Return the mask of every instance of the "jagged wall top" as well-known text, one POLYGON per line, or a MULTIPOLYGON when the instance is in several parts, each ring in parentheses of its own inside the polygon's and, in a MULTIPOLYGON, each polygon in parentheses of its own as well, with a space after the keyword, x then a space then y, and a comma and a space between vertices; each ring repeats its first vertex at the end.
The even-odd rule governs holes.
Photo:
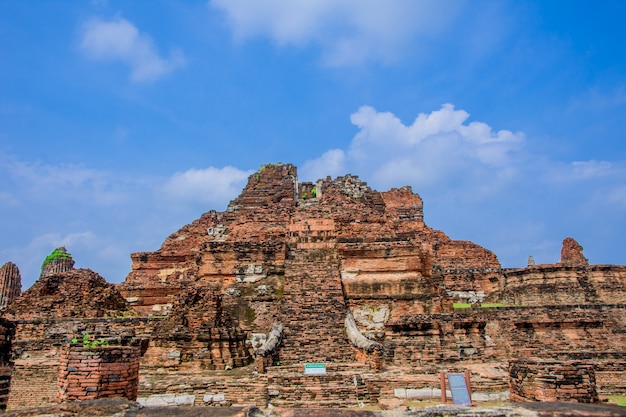
POLYGON ((584 266, 588 265, 588 260, 584 257, 583 252, 583 248, 574 238, 568 237, 563 240, 561 254, 561 259, 560 263, 565 265, 580 266, 584 266))
POLYGON ((294 206, 297 198, 297 168, 291 164, 276 163, 263 165, 258 172, 249 176, 247 185, 239 196, 230 202, 227 211, 232 212, 243 210, 251 210, 265 208, 278 205, 290 206, 294 206))

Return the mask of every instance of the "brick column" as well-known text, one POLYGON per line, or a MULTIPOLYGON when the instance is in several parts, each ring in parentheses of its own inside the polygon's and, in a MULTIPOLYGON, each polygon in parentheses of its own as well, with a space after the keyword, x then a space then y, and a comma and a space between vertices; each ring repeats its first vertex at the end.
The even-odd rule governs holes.
POLYGON ((59 370, 57 398, 59 402, 78 400, 88 400, 113 397, 123 397, 133 401, 137 399, 140 352, 140 347, 122 346, 111 346, 95 348, 85 348, 79 345, 65 345, 61 353, 59 370))

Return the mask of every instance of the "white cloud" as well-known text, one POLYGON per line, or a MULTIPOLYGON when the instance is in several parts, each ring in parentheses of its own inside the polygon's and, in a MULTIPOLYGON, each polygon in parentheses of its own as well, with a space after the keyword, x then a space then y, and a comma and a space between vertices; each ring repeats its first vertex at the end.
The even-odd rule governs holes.
POLYGON ((546 179, 553 182, 566 182, 588 180, 604 177, 618 172, 619 170, 612 162, 604 161, 588 160, 590 161, 576 161, 569 163, 556 163, 545 171, 547 172, 546 179))
POLYGON ((427 38, 443 31, 465 6, 463 1, 426 0, 422 1, 406 0, 398 0, 383 2, 376 0, 269 0, 260 2, 255 0, 210 0, 209 5, 225 12, 236 38, 243 39, 255 36, 267 36, 280 45, 299 45, 313 44, 321 46, 326 63, 333 65, 353 64, 372 59, 386 61, 394 61, 408 50, 409 41, 417 37, 427 38))
POLYGON ((27 197, 39 199, 52 198, 57 202, 61 200, 86 202, 90 205, 97 205, 108 206, 122 202, 128 198, 127 187, 136 180, 125 179, 108 172, 96 170, 79 165, 67 164, 59 165, 43 164, 39 162, 23 161, 11 156, 0 153, 0 174, 6 175, 20 190, 11 201, 15 203, 23 200, 27 197))
POLYGON ((592 160, 588 161, 578 161, 572 162, 573 170, 574 175, 578 178, 590 178, 594 177, 603 176, 609 174, 613 166, 613 164, 607 161, 599 161, 592 160))
POLYGON ((153 81, 182 66, 185 61, 182 51, 178 49, 172 50, 168 58, 162 58, 152 40, 147 34, 141 32, 129 21, 117 16, 114 20, 106 21, 95 18, 91 19, 84 24, 84 30, 80 47, 87 57, 95 60, 112 61, 121 61, 127 63, 131 68, 131 80, 137 82, 144 82, 153 81))
POLYGON ((56 233, 42 235, 35 237, 28 247, 37 248, 51 248, 49 251, 57 247, 63 246, 67 248, 74 246, 89 246, 93 244, 96 239, 96 237, 94 233, 90 231, 85 231, 81 232, 76 232, 65 235, 61 235, 56 233))
POLYGON ((228 166, 223 168, 190 169, 186 171, 173 174, 164 184, 162 188, 163 193, 162 197, 166 198, 169 200, 186 203, 193 202, 205 204, 216 204, 226 202, 230 199, 236 197, 245 185, 248 177, 254 171, 245 171, 232 167, 228 166))
POLYGON ((343 150, 337 149, 331 149, 323 154, 321 157, 311 160, 305 162, 299 171, 299 175, 302 180, 309 181, 313 181, 330 176, 339 176, 345 174, 345 154, 343 150))
POLYGON ((83 231, 66 234, 54 233, 47 233, 33 237, 25 246, 14 246, 0 250, 0 259, 4 259, 9 260, 17 264, 22 278, 23 289, 28 288, 38 277, 41 271, 41 264, 47 255, 54 249, 58 247, 65 246, 72 255, 77 264, 76 267, 81 267, 81 254, 94 250, 98 245, 98 239, 94 233, 90 231, 83 231))
POLYGON ((481 122, 466 123, 470 114, 462 110, 455 110, 452 104, 444 104, 440 110, 436 110, 428 114, 419 114, 411 125, 406 125, 391 112, 380 112, 369 106, 364 106, 351 116, 351 120, 359 129, 353 140, 347 155, 347 164, 356 166, 358 172, 371 172, 372 177, 382 185, 390 185, 396 183, 402 179, 409 180, 416 185, 428 185, 436 182, 453 178, 464 182, 485 180, 491 182, 498 181, 515 175, 516 158, 524 140, 524 135, 506 130, 494 131, 488 124, 481 122))

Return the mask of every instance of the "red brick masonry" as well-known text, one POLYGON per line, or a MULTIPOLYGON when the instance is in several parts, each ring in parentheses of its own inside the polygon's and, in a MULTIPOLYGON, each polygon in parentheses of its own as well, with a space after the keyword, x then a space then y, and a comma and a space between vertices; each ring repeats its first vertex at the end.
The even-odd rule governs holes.
POLYGON ((130 400, 136 400, 138 390, 140 350, 138 347, 121 346, 112 346, 96 348, 86 348, 76 345, 65 345, 61 353, 58 381, 59 389, 57 395, 58 401, 88 400, 111 397, 124 397, 130 400))
POLYGON ((509 361, 510 385, 510 399, 517 402, 538 401, 562 401, 586 403, 594 403, 599 402, 596 386, 594 366, 578 361, 564 361, 529 359, 518 359, 509 361))

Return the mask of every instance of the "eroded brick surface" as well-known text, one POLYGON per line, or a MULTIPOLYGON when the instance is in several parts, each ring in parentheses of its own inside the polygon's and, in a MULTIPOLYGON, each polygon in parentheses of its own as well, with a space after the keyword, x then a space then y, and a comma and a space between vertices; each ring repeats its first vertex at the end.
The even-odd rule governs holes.
POLYGON ((57 400, 61 402, 78 400, 82 401, 102 398, 121 397, 136 401, 139 382, 139 371, 140 351, 139 347, 115 346, 88 348, 72 344, 68 344, 62 348, 59 363, 57 400))
POLYGON ((115 286, 106 282, 100 275, 88 269, 72 269, 68 271, 43 275, 6 310, 5 317, 16 320, 25 319, 51 319, 65 317, 81 317, 85 318, 111 316, 119 315, 130 308, 115 286))
POLYGON ((444 232, 432 229, 425 222, 422 199, 408 187, 378 192, 354 175, 321 179, 314 183, 298 183, 296 167, 288 164, 267 165, 249 177, 247 186, 224 212, 209 211, 168 237, 157 251, 131 254, 132 268, 124 283, 112 288, 84 270, 71 270, 46 276, 14 302, 6 316, 16 320, 16 374, 20 379, 14 404, 33 404, 23 386, 39 383, 44 394, 53 384, 43 370, 38 383, 34 379, 42 362, 58 368, 61 346, 67 339, 85 332, 140 349, 139 397, 143 404, 213 406, 254 404, 296 407, 342 407, 400 401, 417 396, 436 396, 440 371, 471 372, 474 390, 487 399, 506 395, 509 385, 509 359, 549 358, 551 365, 581 363, 592 368, 598 394, 626 393, 626 265, 589 265, 579 244, 569 238, 564 241, 561 262, 518 269, 502 269, 494 253, 472 242, 452 240, 444 232), (275 323, 285 328, 279 346, 264 361, 264 373, 255 373, 252 356, 275 323), (349 310, 363 336, 384 346, 376 357, 353 346, 347 338, 343 323, 349 310), (324 362, 329 374, 315 377, 303 375, 303 363, 324 362))
POLYGON ((0 310, 4 309, 18 297, 20 296, 22 287, 21 282, 21 276, 17 265, 11 262, 6 262, 0 269, 0 310))
POLYGON ((509 365, 511 400, 516 402, 533 401, 563 401, 587 403, 599 403, 598 395, 596 389, 595 373, 593 365, 575 361, 564 361, 529 359, 512 360, 509 365))

